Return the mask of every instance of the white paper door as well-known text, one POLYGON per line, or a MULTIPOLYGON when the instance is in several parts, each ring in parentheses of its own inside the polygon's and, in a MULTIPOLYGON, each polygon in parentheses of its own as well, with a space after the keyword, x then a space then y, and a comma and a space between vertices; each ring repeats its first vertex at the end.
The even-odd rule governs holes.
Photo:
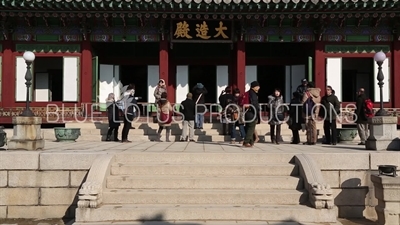
POLYGON ((177 66, 176 75, 176 103, 180 103, 186 99, 186 95, 187 95, 189 91, 189 87, 188 84, 189 80, 188 74, 189 66, 187 65, 183 65, 181 66, 177 66))
POLYGON ((326 61, 326 85, 330 85, 335 90, 335 94, 338 98, 341 103, 342 99, 342 58, 327 58, 326 61))
POLYGON ((35 95, 35 101, 38 102, 46 102, 50 100, 49 96, 50 92, 49 87, 49 74, 47 73, 36 73, 35 76, 35 91, 34 89, 35 95))
POLYGON ((250 88, 251 82, 256 81, 257 81, 257 66, 255 65, 250 65, 245 67, 245 80, 246 84, 245 87, 245 91, 248 91, 250 88))
POLYGON ((113 91, 114 95, 118 97, 119 96, 121 95, 122 84, 120 80, 120 66, 118 65, 114 65, 114 69, 113 86, 113 91))
MULTIPOLYGON (((15 74, 16 79, 15 86, 16 84, 15 91, 15 100, 18 101, 26 101, 26 88, 25 81, 26 83, 25 76, 27 70, 26 68, 27 66, 23 57, 16 57, 16 76, 15 74)), ((30 101, 32 101, 32 86, 31 84, 30 91, 30 101)), ((32 75, 33 77, 33 71, 31 68, 32 75)), ((32 79, 32 83, 34 82, 32 79)))
POLYGON ((64 84, 63 91, 63 101, 68 102, 75 102, 79 101, 79 76, 80 64, 79 62, 80 58, 78 57, 63 57, 63 86, 64 84))
POLYGON ((285 97, 285 102, 289 103, 292 97, 292 93, 296 91, 298 86, 301 84, 301 80, 305 78, 305 65, 294 65, 290 66, 286 66, 285 69, 285 97))
MULTIPOLYGON (((390 60, 389 58, 385 60, 382 65, 382 72, 384 76, 383 84, 384 83, 382 90, 383 92, 383 98, 382 96, 383 102, 389 102, 390 98, 390 76, 391 78, 390 69, 390 60)), ((376 78, 376 77, 378 73, 378 66, 376 62, 374 61, 374 87, 374 101, 376 102, 380 102, 380 91, 377 79, 376 78)))
POLYGON ((221 65, 216 67, 217 71, 216 81, 217 85, 216 102, 219 102, 219 100, 218 100, 221 93, 228 85, 229 79, 228 66, 221 65))
MULTIPOLYGON (((99 69, 99 103, 106 103, 106 99, 107 99, 109 94, 114 92, 114 65, 110 65, 100 64, 99 69)), ((114 97, 119 98, 120 95, 117 95, 114 97)))
MULTIPOLYGON (((149 65, 147 71, 147 76, 148 94, 148 100, 146 100, 150 103, 155 103, 155 101, 154 92, 159 80, 159 66, 157 65, 149 65)), ((168 85, 167 83, 166 85, 168 85)))

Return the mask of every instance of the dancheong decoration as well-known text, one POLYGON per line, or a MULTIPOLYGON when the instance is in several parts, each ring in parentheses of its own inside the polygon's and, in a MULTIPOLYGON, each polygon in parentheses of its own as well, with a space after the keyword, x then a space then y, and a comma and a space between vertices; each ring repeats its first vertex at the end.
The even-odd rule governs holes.
POLYGON ((171 34, 172 36, 171 40, 174 42, 232 42, 233 32, 233 26, 232 21, 216 20, 172 20, 171 23, 172 30, 171 34))

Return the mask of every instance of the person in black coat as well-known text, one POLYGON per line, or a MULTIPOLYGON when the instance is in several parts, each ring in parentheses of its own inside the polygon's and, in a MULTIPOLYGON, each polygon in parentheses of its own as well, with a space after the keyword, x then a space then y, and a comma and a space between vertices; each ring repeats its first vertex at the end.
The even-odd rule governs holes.
POLYGON ((299 130, 303 129, 302 128, 302 123, 303 125, 304 121, 302 114, 303 110, 302 109, 302 105, 300 99, 300 95, 298 92, 294 92, 289 107, 289 116, 290 118, 288 122, 289 128, 292 132, 293 139, 292 140, 291 144, 299 144, 300 142, 299 130))
POLYGON ((107 98, 106 101, 108 117, 109 128, 107 134, 106 141, 111 141, 111 136, 113 132, 114 136, 113 140, 115 141, 119 141, 118 136, 118 130, 120 125, 119 118, 119 109, 116 104, 115 101, 115 97, 113 93, 110 93, 107 98))
POLYGON ((228 119, 230 115, 226 114, 226 107, 234 102, 234 97, 232 93, 232 91, 230 87, 226 87, 224 91, 222 91, 219 97, 219 103, 222 109, 221 116, 222 119, 221 120, 223 128, 223 135, 229 135, 229 126, 228 119))
POLYGON ((196 122, 195 130, 196 129, 203 129, 204 117, 204 113, 205 113, 207 109, 205 106, 205 96, 208 92, 207 90, 202 83, 196 83, 198 84, 194 87, 193 88, 193 100, 195 101, 196 107, 196 111, 197 113, 195 122, 196 122))
POLYGON ((130 130, 131 129, 133 120, 135 117, 136 110, 137 106, 137 102, 135 97, 134 96, 135 91, 134 88, 135 86, 131 83, 126 91, 125 91, 123 99, 120 101, 124 101, 124 102, 126 106, 124 110, 123 109, 124 119, 124 124, 122 132, 122 141, 123 143, 132 142, 128 140, 129 129, 130 130))
POLYGON ((249 108, 245 109, 246 110, 244 115, 245 121, 245 128, 246 136, 244 141, 243 144, 244 147, 251 147, 254 145, 255 141, 254 132, 256 128, 256 126, 260 121, 260 107, 258 99, 258 92, 260 88, 259 82, 255 81, 254 80, 251 84, 251 89, 247 92, 249 92, 248 95, 250 104, 249 108))
POLYGON ((358 130, 358 133, 360 137, 361 143, 360 141, 359 145, 365 145, 367 139, 369 135, 368 123, 368 119, 365 113, 365 101, 368 99, 366 95, 365 96, 365 92, 364 88, 360 88, 358 92, 357 91, 356 108, 355 113, 357 117, 355 122, 356 122, 358 130))
POLYGON ((322 144, 329 144, 336 145, 337 143, 337 117, 340 113, 340 103, 336 95, 333 94, 333 90, 331 86, 327 86, 326 89, 326 95, 322 97, 321 102, 322 110, 320 110, 320 114, 319 116, 324 119, 324 124, 323 129, 324 127, 325 140, 322 144))
POLYGON ((307 79, 302 79, 301 82, 302 84, 297 87, 296 91, 299 95, 298 96, 300 101, 301 101, 304 95, 307 90, 307 86, 308 82, 307 79))
POLYGON ((180 111, 181 112, 183 117, 182 128, 182 134, 180 140, 181 141, 187 141, 188 130, 189 128, 189 141, 194 142, 194 130, 195 110, 195 103, 192 99, 192 93, 188 93, 187 96, 186 100, 185 100, 181 102, 180 111))

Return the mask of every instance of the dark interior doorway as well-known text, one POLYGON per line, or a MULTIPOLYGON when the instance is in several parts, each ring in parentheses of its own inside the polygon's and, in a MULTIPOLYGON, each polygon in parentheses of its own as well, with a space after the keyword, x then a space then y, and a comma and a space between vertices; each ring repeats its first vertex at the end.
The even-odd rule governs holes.
POLYGON ((147 66, 138 66, 124 65, 120 67, 120 78, 123 85, 128 85, 131 83, 135 84, 135 96, 137 97, 141 97, 140 102, 147 102, 148 100, 148 90, 147 77, 148 75, 147 66))
POLYGON ((273 94, 274 89, 277 88, 281 89, 282 96, 285 92, 285 66, 281 65, 276 65, 278 66, 257 66, 257 77, 259 84, 260 82, 259 98, 259 102, 262 103, 268 103, 268 96, 272 94, 273 94))
POLYGON ((202 83, 207 90, 208 92, 205 96, 205 103, 216 103, 217 88, 216 83, 216 66, 212 65, 208 65, 210 66, 189 66, 189 88, 191 93, 192 91, 194 86, 198 83, 202 83))

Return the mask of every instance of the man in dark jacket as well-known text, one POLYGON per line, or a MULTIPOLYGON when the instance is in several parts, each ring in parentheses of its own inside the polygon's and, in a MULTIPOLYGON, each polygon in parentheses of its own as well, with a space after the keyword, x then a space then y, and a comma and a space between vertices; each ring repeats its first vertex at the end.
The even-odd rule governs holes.
POLYGON ((252 147, 254 144, 254 133, 256 126, 256 125, 260 119, 259 116, 260 110, 260 106, 258 100, 258 92, 260 88, 259 82, 255 81, 254 80, 251 84, 251 88, 249 91, 249 99, 250 105, 249 107, 245 109, 245 128, 246 136, 244 141, 243 144, 244 147, 252 147))
POLYGON ((307 87, 308 83, 307 79, 302 79, 302 84, 297 87, 296 91, 299 95, 298 96, 300 101, 301 101, 304 95, 307 90, 307 87))
POLYGON ((202 83, 197 83, 197 84, 193 89, 193 100, 195 101, 196 107, 196 116, 195 120, 196 124, 195 129, 203 129, 204 117, 204 115, 207 110, 206 106, 205 105, 205 96, 208 92, 207 90, 202 83))
POLYGON ((288 122, 289 126, 289 127, 292 131, 293 138, 291 144, 299 144, 300 142, 299 130, 303 129, 302 128, 302 124, 304 123, 304 118, 303 120, 302 113, 303 113, 301 101, 299 99, 299 95, 298 91, 293 93, 293 97, 291 100, 289 110, 289 114, 290 118, 288 122))
POLYGON ((181 141, 185 141, 187 140, 188 130, 189 127, 189 141, 195 142, 194 141, 194 130, 195 110, 195 103, 192 99, 192 95, 193 94, 189 93, 187 95, 187 99, 181 102, 180 111, 183 115, 182 130, 182 134, 180 140, 181 141))
POLYGON ((325 144, 329 144, 336 145, 337 143, 337 122, 336 124, 337 115, 339 115, 340 111, 340 103, 336 95, 335 95, 331 92, 333 91, 331 86, 327 86, 326 89, 326 94, 321 100, 322 110, 320 110, 320 117, 324 118, 324 126, 325 142, 322 143, 325 144))
POLYGON ((227 120, 228 115, 225 114, 226 110, 226 107, 230 104, 234 102, 234 97, 231 92, 232 92, 230 87, 226 87, 224 91, 222 91, 219 97, 219 103, 222 109, 221 118, 222 116, 221 123, 222 121, 223 131, 223 135, 229 135, 229 124, 227 120))
POLYGON ((358 130, 358 133, 360 137, 361 143, 360 141, 359 145, 365 145, 366 139, 367 139, 369 135, 368 122, 368 118, 366 117, 365 110, 365 102, 368 98, 366 97, 364 88, 360 88, 358 92, 357 93, 356 108, 355 113, 357 117, 355 122, 356 122, 358 130))

